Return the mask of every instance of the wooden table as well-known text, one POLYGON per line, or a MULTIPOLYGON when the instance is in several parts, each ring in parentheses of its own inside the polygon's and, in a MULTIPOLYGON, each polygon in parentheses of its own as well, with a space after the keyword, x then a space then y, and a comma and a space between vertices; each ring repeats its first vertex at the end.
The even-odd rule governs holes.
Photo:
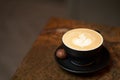
POLYGON ((84 22, 78 21, 61 19, 57 18, 51 18, 50 20, 44 29, 40 34, 32 46, 32 47, 21 63, 21 64, 17 69, 13 76, 12 75, 12 80, 120 80, 120 27, 114 27, 106 26, 102 25, 90 24, 84 22), (84 77, 80 75, 77 75, 71 74, 61 69, 56 62, 54 58, 54 53, 56 49, 61 43, 61 38, 64 33, 69 30, 73 28, 87 28, 94 29, 100 31, 104 38, 104 46, 108 49, 110 53, 111 59, 109 66, 102 70, 96 73, 95 75, 84 77))

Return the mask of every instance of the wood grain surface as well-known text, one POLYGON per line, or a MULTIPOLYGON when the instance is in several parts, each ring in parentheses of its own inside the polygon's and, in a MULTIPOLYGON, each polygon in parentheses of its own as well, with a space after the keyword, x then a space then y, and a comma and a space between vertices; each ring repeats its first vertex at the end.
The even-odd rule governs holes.
POLYGON ((69 20, 62 19, 58 18, 51 18, 48 23, 44 29, 40 34, 36 40, 33 44, 31 49, 30 50, 24 58, 20 65, 17 69, 15 73, 13 75, 11 79, 14 80, 120 80, 120 28, 116 27, 104 26, 106 25, 89 24, 81 21, 69 20), (109 50, 111 58, 110 63, 107 67, 100 71, 99 71, 93 75, 89 76, 84 76, 72 74, 65 71, 60 68, 56 62, 54 58, 54 53, 56 49, 61 43, 61 38, 64 33, 73 28, 88 28, 98 30, 103 35, 104 39, 104 43, 103 45, 109 50))

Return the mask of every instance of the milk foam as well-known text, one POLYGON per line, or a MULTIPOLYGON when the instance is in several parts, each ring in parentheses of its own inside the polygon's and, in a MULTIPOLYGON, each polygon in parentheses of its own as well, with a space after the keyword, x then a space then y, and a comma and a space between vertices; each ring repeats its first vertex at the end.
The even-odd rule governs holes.
POLYGON ((103 41, 103 39, 102 35, 95 31, 90 29, 82 28, 78 28, 80 29, 73 29, 68 31, 63 35, 62 40, 65 45, 70 48, 75 50, 82 51, 86 51, 95 49, 102 45, 103 41))
POLYGON ((78 36, 78 37, 73 39, 72 41, 73 43, 74 44, 82 48, 83 48, 91 44, 92 43, 92 39, 87 36, 87 35, 83 33, 79 35, 78 36))

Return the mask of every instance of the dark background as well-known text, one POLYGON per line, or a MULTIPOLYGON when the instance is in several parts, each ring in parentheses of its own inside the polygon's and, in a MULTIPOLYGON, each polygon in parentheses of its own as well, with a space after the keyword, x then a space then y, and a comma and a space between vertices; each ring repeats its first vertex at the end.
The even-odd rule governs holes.
POLYGON ((37 36, 38 36, 40 32, 48 21, 51 16, 63 18, 80 20, 85 21, 89 23, 94 23, 107 25, 117 27, 115 26, 120 27, 120 1, 118 0, 0 0, 0 55, 0 80, 8 80, 13 74, 23 58, 27 53, 30 49, 37 36))

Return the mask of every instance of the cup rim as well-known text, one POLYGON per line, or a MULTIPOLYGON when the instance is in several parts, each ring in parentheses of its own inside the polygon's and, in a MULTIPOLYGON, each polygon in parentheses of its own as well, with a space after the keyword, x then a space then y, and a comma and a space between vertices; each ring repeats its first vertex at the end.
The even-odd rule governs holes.
POLYGON ((87 28, 74 28, 76 29, 72 29, 64 33, 62 37, 62 41, 65 46, 73 50, 80 51, 90 51, 94 50, 98 48, 102 45, 104 40, 102 35, 98 32, 95 30, 87 28), (66 44, 65 44, 63 39, 65 34, 73 30, 77 30, 78 29, 84 29, 93 31, 99 35, 101 39, 101 43, 97 46, 93 48, 85 50, 81 50, 70 47, 66 44))

